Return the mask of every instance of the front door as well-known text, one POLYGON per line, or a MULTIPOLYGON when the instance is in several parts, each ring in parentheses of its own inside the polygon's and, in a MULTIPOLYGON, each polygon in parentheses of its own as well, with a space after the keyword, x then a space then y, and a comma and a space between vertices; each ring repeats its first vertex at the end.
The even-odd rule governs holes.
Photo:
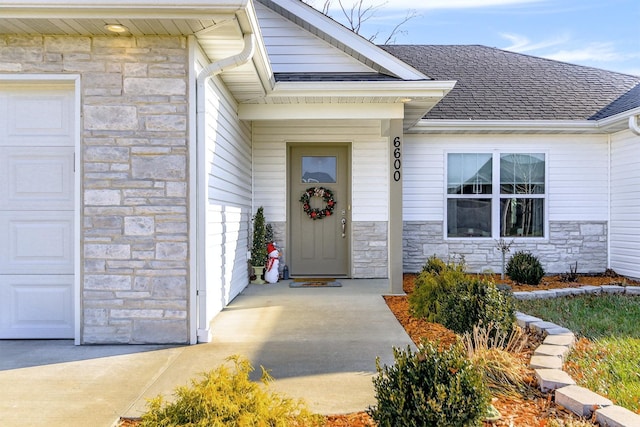
POLYGON ((290 248, 289 254, 290 274, 295 277, 346 277, 349 273, 349 235, 350 212, 349 181, 349 151, 347 145, 328 146, 324 145, 292 145, 290 149, 289 200, 290 248))

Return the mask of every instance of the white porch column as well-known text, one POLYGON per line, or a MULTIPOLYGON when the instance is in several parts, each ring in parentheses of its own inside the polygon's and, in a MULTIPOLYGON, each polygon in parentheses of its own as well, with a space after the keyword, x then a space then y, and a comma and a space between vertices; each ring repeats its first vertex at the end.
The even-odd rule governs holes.
POLYGON ((403 222, 402 214, 403 208, 402 169, 403 119, 392 119, 389 123, 389 159, 390 163, 389 186, 389 207, 388 256, 390 293, 399 294, 403 293, 403 222))

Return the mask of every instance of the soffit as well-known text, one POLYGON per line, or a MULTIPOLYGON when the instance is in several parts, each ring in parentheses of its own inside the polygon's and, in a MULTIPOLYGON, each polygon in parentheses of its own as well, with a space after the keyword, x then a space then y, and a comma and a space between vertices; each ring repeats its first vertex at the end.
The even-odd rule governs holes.
POLYGON ((395 81, 294 81, 277 82, 272 90, 264 96, 244 103, 255 105, 250 109, 253 118, 261 119, 253 115, 262 109, 265 119, 273 114, 273 106, 279 106, 279 111, 283 111, 282 106, 290 106, 292 114, 300 114, 296 109, 308 106, 327 104, 334 105, 336 110, 340 109, 341 114, 354 114, 354 117, 359 117, 358 106, 372 105, 402 105, 405 130, 412 126, 453 88, 456 82, 448 81, 395 81))
MULTIPOLYGON (((256 32, 257 21, 251 8, 245 9, 231 8, 223 13, 209 8, 200 9, 134 8, 85 8, 78 6, 77 8, 61 9, 0 9, 0 33, 27 37, 35 35, 55 36, 120 37, 164 36, 195 36, 208 58, 212 62, 240 53, 244 47, 243 36, 245 32, 256 32), (126 26, 128 31, 121 34, 115 34, 107 30, 104 26, 115 23, 126 26)), ((227 70, 220 77, 239 102, 262 96, 265 92, 264 88, 272 77, 264 47, 259 45, 252 61, 235 69, 227 70)))
POLYGON ((115 23, 125 25, 130 31, 123 36, 166 35, 173 36, 190 35, 209 30, 234 17, 226 15, 207 16, 207 19, 186 18, 182 19, 173 19, 165 17, 149 18, 141 18, 125 17, 109 11, 97 17, 67 17, 45 18, 10 18, 0 17, 0 34, 37 35, 35 34, 50 35, 87 36, 115 36, 112 32, 105 29, 105 25, 115 23))

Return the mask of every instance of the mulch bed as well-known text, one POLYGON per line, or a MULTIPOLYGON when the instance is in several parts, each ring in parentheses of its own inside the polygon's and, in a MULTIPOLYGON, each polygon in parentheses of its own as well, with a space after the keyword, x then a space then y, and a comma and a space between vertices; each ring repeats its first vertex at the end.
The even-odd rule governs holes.
MULTIPOLYGON (((551 418, 567 419, 576 417, 552 401, 552 395, 540 393, 533 385, 528 395, 501 397, 492 402, 501 414, 502 419, 492 423, 486 422, 484 426, 507 427, 515 426, 522 427, 545 427, 551 418)), ((444 346, 453 343, 456 339, 455 334, 440 324, 430 322, 412 317, 409 313, 408 296, 385 296, 385 301, 395 316, 411 338, 417 345, 421 340, 440 341, 444 346)), ((560 275, 544 277, 540 284, 536 286, 516 284, 508 278, 502 279, 499 274, 491 277, 495 283, 506 284, 510 286, 514 292, 576 287, 588 285, 596 286, 624 283, 633 286, 639 286, 640 282, 622 278, 611 272, 600 275, 579 275, 577 282, 564 282, 560 275)), ((370 427, 376 425, 365 411, 353 414, 331 416, 327 418, 327 427, 370 427)), ((540 342, 540 337, 530 335, 530 344, 518 356, 527 367, 533 352, 540 342)), ((407 295, 413 293, 415 274, 403 274, 403 289, 407 295)), ((534 386, 534 374, 532 370, 530 381, 534 386)))
MULTIPOLYGON (((526 395, 503 397, 493 400, 493 404, 502 415, 502 419, 492 423, 486 422, 485 427, 493 426, 498 427, 545 427, 551 418, 567 419, 575 416, 556 404, 551 400, 551 394, 542 394, 531 386, 531 391, 526 395)), ((408 296, 389 296, 385 296, 385 301, 400 323, 414 342, 419 343, 422 339, 437 341, 444 345, 450 344, 456 340, 455 334, 440 324, 432 323, 410 316, 409 311, 408 296)), ((589 285, 598 286, 608 284, 619 284, 623 282, 628 285, 639 286, 640 282, 625 280, 610 272, 602 275, 580 275, 577 282, 563 282, 560 276, 546 276, 540 285, 536 286, 520 285, 512 282, 508 278, 501 280, 500 275, 493 275, 494 283, 508 284, 514 292, 574 287, 589 285)), ((375 423, 366 412, 362 411, 358 413, 330 415, 325 417, 327 427, 376 427, 375 423)), ((518 355, 526 366, 531 356, 539 341, 539 337, 531 336, 531 344, 518 355)), ((405 293, 409 295, 413 290, 413 284, 416 274, 403 274, 403 286, 405 293)), ((121 426, 134 427, 138 424, 135 420, 123 420, 121 426)), ((530 377, 533 384, 533 370, 530 377)))

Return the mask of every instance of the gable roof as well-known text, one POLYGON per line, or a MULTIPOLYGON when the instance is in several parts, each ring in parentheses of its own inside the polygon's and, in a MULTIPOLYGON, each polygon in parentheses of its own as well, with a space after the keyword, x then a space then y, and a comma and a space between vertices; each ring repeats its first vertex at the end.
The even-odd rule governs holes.
POLYGON ((640 106, 640 77, 525 55, 479 45, 386 45, 380 47, 400 59, 433 78, 440 80, 457 80, 457 84, 449 94, 424 116, 425 119, 472 120, 599 120, 640 106))
POLYGON ((255 0, 322 40, 377 72, 394 76, 404 80, 424 80, 429 78, 407 63, 381 49, 370 41, 355 33, 351 30, 307 4, 299 0, 255 0))

